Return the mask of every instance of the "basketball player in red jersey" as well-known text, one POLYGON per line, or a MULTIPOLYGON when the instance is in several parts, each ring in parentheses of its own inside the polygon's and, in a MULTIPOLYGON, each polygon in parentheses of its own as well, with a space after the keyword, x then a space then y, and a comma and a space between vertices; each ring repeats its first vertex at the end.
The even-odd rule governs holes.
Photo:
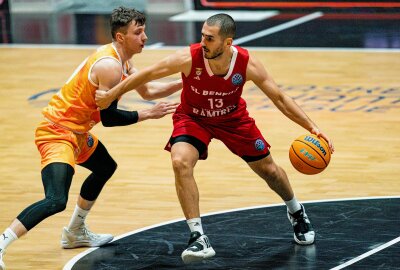
MULTIPOLYGON (((104 146, 90 131, 94 125, 101 121, 104 126, 119 126, 128 125, 149 119, 157 119, 175 111, 177 104, 161 102, 150 108, 137 111, 125 111, 117 108, 118 99, 106 110, 98 111, 95 102, 95 89, 110 89, 135 71, 130 60, 133 55, 141 52, 147 40, 145 32, 145 18, 143 14, 133 9, 121 7, 113 11, 111 17, 111 29, 113 42, 103 46, 83 61, 59 92, 53 96, 48 105, 43 110, 44 120, 39 125, 36 131, 35 141, 42 158, 42 180, 45 191, 45 198, 29 206, 21 212, 0 237, 0 270, 4 270, 3 254, 9 245, 46 218, 65 209, 68 197, 68 193, 74 172, 75 163, 92 171, 82 186, 75 210, 68 226, 63 229, 61 244, 63 248, 72 248, 84 246, 94 247, 104 245, 112 240, 113 236, 109 234, 95 234, 88 229, 85 223, 86 216, 98 197, 103 187, 113 174, 116 169, 117 165, 104 146)), ((170 83, 161 83, 153 82, 141 85, 135 88, 144 99, 150 100, 167 96, 182 88, 182 81, 178 80, 170 83)))
POLYGON ((293 226, 295 241, 301 245, 314 244, 315 234, 303 205, 297 201, 286 174, 274 161, 269 150, 269 145, 246 110, 246 103, 241 97, 245 82, 251 80, 260 88, 287 117, 312 133, 322 137, 329 143, 330 151, 334 151, 332 142, 290 97, 280 90, 272 78, 258 60, 250 55, 246 49, 232 45, 236 29, 234 20, 228 14, 217 14, 207 19, 203 26, 201 42, 179 51, 155 64, 130 77, 109 91, 96 90, 96 102, 102 109, 122 94, 150 80, 161 78, 178 72, 182 72, 183 87, 180 104, 173 116, 174 129, 166 149, 170 151, 175 177, 177 194, 188 225, 191 231, 188 247, 182 252, 182 260, 187 263, 205 259, 216 255, 208 238, 203 232, 199 208, 199 194, 193 174, 194 167, 198 160, 206 158, 208 145, 213 138, 219 139, 236 155, 242 158, 250 167, 257 174, 282 198, 287 206, 287 215, 293 226))

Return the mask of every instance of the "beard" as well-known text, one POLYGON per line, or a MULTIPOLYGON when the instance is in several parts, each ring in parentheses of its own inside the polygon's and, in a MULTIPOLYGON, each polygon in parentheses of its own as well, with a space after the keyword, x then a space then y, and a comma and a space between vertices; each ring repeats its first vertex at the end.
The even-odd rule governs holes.
POLYGON ((222 47, 219 48, 209 55, 206 54, 211 52, 205 47, 203 47, 203 51, 205 52, 204 57, 207 59, 214 59, 222 55, 223 54, 223 50, 222 47))

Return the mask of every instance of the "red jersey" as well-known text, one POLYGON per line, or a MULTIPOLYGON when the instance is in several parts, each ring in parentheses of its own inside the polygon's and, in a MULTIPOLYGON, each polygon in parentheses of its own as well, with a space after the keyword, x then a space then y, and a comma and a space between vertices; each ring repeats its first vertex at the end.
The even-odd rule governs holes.
MULTIPOLYGON (((204 58, 202 48, 200 44, 195 44, 190 46, 192 61, 192 65, 190 73, 187 77, 182 73, 183 87, 181 95, 181 104, 177 109, 173 115, 174 128, 171 138, 176 138, 180 136, 188 136, 183 141, 189 139, 187 142, 196 147, 196 143, 190 141, 191 136, 201 141, 207 147, 209 144, 213 138, 221 140, 232 152, 248 162, 260 159, 268 155, 270 146, 265 140, 256 125, 254 119, 250 117, 246 108, 246 103, 241 97, 244 85, 246 81, 246 72, 249 56, 247 50, 236 46, 232 46, 233 53, 228 72, 224 77, 214 75, 209 65, 208 60, 204 58)), ((199 153, 199 159, 207 159, 207 149, 199 153)), ((164 148, 170 152, 172 146, 171 141, 164 148)))
POLYGON ((248 51, 240 47, 232 46, 233 52, 230 66, 228 72, 224 77, 220 76, 214 75, 209 65, 208 60, 203 57, 203 50, 199 42, 190 46, 192 61, 191 73, 186 77, 182 72, 183 88, 181 95, 181 109, 187 114, 193 117, 208 121, 205 119, 216 120, 222 120, 227 118, 244 116, 242 114, 247 114, 246 107, 246 103, 241 97, 244 85, 246 81, 246 71, 249 58, 248 51))

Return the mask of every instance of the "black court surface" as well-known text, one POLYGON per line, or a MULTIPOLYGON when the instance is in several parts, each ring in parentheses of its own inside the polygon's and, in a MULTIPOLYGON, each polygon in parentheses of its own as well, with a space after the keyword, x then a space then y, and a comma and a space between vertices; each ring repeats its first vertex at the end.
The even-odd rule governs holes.
POLYGON ((74 258, 65 266, 63 270, 101 270, 154 269, 314 269, 376 269, 389 270, 400 269, 400 218, 399 213, 400 197, 379 197, 377 198, 363 198, 310 202, 304 204, 315 229, 317 236, 315 244, 308 246, 299 246, 294 242, 292 228, 286 216, 286 206, 282 205, 261 206, 253 208, 246 208, 206 215, 202 217, 203 225, 212 245, 216 252, 216 256, 206 261, 185 266, 180 257, 188 239, 188 228, 184 220, 177 220, 135 231, 118 237, 110 244, 100 248, 90 249, 74 258))

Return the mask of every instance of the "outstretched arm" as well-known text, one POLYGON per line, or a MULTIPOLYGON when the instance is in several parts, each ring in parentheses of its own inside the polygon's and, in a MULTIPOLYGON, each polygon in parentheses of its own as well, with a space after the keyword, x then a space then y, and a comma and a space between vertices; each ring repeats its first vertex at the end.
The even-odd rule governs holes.
POLYGON ((124 126, 133 124, 142 121, 150 119, 158 119, 164 117, 165 115, 173 113, 178 105, 178 103, 160 102, 148 109, 144 109, 136 111, 129 111, 118 109, 118 100, 114 100, 109 107, 105 109, 100 111, 102 124, 106 127, 120 126, 124 126))
POLYGON ((262 64, 256 59, 250 56, 246 75, 248 80, 252 80, 270 99, 281 112, 290 119, 312 133, 323 138, 327 141, 332 152, 334 151, 334 147, 332 142, 325 133, 322 132, 318 127, 306 114, 298 105, 295 101, 281 90, 277 85, 273 79, 267 72, 262 64))
POLYGON ((152 100, 161 98, 169 96, 174 93, 182 89, 182 81, 181 79, 166 83, 164 82, 149 82, 142 86, 137 87, 136 90, 139 94, 144 100, 152 100))
POLYGON ((96 103, 99 108, 103 109, 108 107, 112 101, 118 98, 125 93, 149 82, 150 81, 155 80, 180 72, 187 73, 190 71, 191 63, 191 57, 189 49, 181 50, 163 59, 155 64, 129 76, 129 77, 108 91, 100 90, 96 91, 96 103))
MULTIPOLYGON (((151 108, 137 111, 127 111, 118 109, 118 100, 115 100, 110 107, 100 112, 102 124, 107 127, 118 126, 123 126, 132 124, 149 119, 157 119, 174 112, 177 106, 177 103, 160 102, 151 108)), ((98 84, 101 89, 109 89, 118 84, 121 77, 121 69, 119 63, 112 59, 105 58, 95 64, 90 75, 92 81, 98 84)))
MULTIPOLYGON (((145 100, 152 100, 161 98, 169 96, 178 91, 182 89, 182 81, 180 78, 179 80, 175 80, 170 82, 156 82, 152 81, 140 86, 135 89, 141 97, 145 100)), ((129 62, 131 67, 129 71, 129 75, 131 75, 138 72, 139 71, 135 68, 134 67, 130 60, 129 62)))

